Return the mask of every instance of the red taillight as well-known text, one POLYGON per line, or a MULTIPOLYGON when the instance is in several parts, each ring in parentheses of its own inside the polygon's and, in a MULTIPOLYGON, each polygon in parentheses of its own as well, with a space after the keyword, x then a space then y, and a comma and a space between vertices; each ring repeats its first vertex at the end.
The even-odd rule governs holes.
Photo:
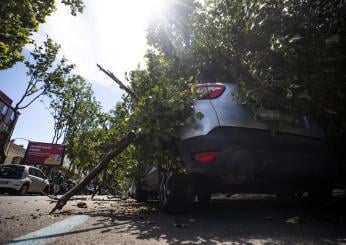
POLYGON ((212 151, 214 152, 205 152, 195 153, 193 156, 193 160, 198 163, 204 164, 208 164, 214 162, 217 157, 218 156, 220 152, 212 151))
POLYGON ((225 89, 224 85, 216 83, 205 83, 203 84, 197 84, 194 88, 194 90, 197 95, 199 99, 214 99, 219 97, 220 96, 221 96, 225 89))

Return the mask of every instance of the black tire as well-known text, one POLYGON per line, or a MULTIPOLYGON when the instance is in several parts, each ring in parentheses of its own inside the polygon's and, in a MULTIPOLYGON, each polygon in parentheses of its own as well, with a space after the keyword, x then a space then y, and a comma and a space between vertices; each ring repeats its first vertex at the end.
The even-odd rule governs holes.
POLYGON ((134 199, 138 202, 143 202, 147 201, 149 196, 147 191, 143 190, 138 183, 135 188, 134 199))
POLYGON ((162 174, 159 193, 159 200, 161 209, 166 212, 170 214, 176 214, 183 213, 189 211, 193 203, 194 199, 194 192, 192 186, 188 180, 188 176, 183 174, 178 173, 173 169, 169 169, 161 173, 162 174))
POLYGON ((43 195, 48 195, 50 192, 50 187, 48 186, 46 186, 42 192, 43 192, 43 195))
POLYGON ((209 203, 211 199, 211 193, 208 191, 198 191, 197 194, 197 198, 199 203, 203 205, 205 205, 209 203))
POLYGON ((29 190, 29 185, 27 184, 23 184, 23 186, 21 188, 18 192, 19 195, 23 195, 27 194, 28 188, 29 190))

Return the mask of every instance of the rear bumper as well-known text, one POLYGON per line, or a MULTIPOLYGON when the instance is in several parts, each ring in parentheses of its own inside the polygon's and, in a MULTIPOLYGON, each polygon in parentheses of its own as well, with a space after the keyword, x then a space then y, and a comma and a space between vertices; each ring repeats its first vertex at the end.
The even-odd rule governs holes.
POLYGON ((338 177, 339 167, 332 155, 326 142, 322 140, 290 134, 278 133, 274 136, 267 130, 252 129, 248 128, 224 127, 217 127, 206 135, 186 139, 179 142, 178 147, 189 174, 195 174, 217 179, 225 184, 238 184, 262 182, 273 182, 287 180, 294 180, 298 179, 304 181, 316 180, 323 181, 332 181, 338 177), (207 151, 220 151, 218 158, 212 163, 203 165, 199 163, 195 163, 192 158, 192 154, 207 151))
POLYGON ((0 191, 5 192, 18 191, 20 188, 11 187, 7 186, 0 186, 0 191))
POLYGON ((16 191, 20 190, 21 187, 23 183, 20 181, 12 179, 1 179, 0 182, 0 190, 4 191, 5 190, 16 190, 16 191))

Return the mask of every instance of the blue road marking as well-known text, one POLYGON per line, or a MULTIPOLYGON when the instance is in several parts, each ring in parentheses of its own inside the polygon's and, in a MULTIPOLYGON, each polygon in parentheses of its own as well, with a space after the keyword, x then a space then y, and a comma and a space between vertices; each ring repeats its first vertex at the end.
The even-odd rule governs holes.
POLYGON ((11 241, 8 245, 38 245, 45 244, 49 241, 50 242, 51 240, 56 238, 61 235, 61 237, 65 233, 70 231, 75 227, 81 224, 86 221, 89 217, 90 216, 84 215, 75 215, 59 222, 53 224, 41 229, 23 236, 22 236, 11 241))

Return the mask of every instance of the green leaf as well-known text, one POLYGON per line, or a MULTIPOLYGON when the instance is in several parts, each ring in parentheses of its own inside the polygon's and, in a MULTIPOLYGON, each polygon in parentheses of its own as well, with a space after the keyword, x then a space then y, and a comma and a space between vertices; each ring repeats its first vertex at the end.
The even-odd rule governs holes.
POLYGON ((200 112, 198 112, 195 114, 195 118, 198 120, 202 120, 204 118, 204 114, 200 112))

